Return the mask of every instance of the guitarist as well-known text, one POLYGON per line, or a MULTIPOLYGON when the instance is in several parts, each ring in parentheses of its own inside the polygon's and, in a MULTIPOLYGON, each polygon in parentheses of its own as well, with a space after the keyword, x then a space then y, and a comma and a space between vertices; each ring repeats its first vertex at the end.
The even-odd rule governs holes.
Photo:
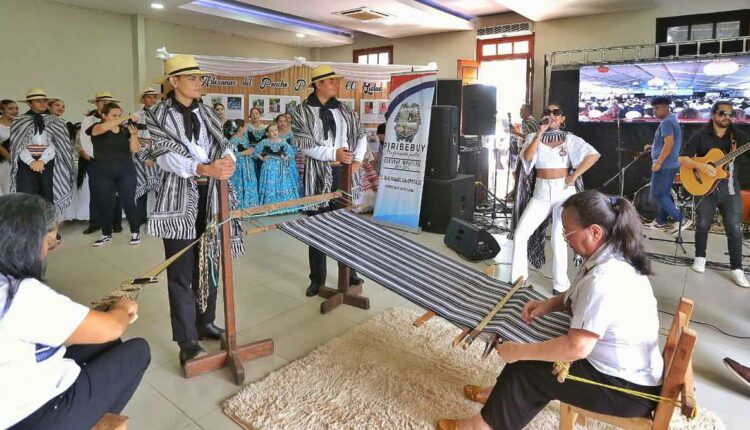
MULTIPOLYGON (((727 239, 731 270, 733 281, 739 286, 750 289, 750 283, 742 270, 742 239, 740 226, 742 213, 742 201, 734 161, 729 166, 729 178, 725 181, 721 180, 713 192, 702 197, 697 207, 695 238, 696 253, 692 268, 695 272, 703 273, 705 269, 708 233, 717 207, 722 216, 727 239)), ((711 109, 711 118, 706 126, 694 135, 690 139, 683 149, 679 161, 681 166, 696 169, 702 173, 711 176, 716 176, 716 168, 709 164, 694 161, 691 157, 703 157, 711 148, 718 148, 726 154, 735 149, 738 142, 745 143, 748 139, 733 127, 731 116, 733 109, 731 102, 717 101, 711 109)))
POLYGON ((672 199, 670 193, 675 177, 679 170, 678 157, 680 153, 682 141, 682 135, 680 126, 675 116, 670 114, 670 106, 671 102, 669 98, 660 96, 654 98, 651 103, 653 108, 654 116, 661 120, 654 137, 652 145, 646 145, 645 150, 650 149, 652 158, 652 172, 650 185, 651 191, 651 198, 659 204, 659 211, 652 224, 646 227, 663 231, 667 226, 667 215, 679 225, 671 233, 677 233, 677 228, 686 229, 691 223, 690 219, 684 218, 672 199))

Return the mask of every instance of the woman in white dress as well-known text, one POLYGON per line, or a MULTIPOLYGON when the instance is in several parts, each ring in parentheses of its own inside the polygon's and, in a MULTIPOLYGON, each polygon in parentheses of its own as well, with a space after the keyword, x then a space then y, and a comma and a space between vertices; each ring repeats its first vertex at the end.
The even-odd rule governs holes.
POLYGON ((9 189, 10 162, 11 158, 9 150, 10 146, 10 128, 12 121, 18 114, 18 104, 14 101, 9 99, 5 99, 0 102, 0 135, 0 195, 7 194, 9 189))

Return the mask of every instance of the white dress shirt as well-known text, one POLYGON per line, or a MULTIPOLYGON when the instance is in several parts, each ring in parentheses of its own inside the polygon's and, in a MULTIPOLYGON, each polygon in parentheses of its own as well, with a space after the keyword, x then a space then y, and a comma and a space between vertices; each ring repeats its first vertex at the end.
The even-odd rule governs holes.
MULTIPOLYGON (((340 148, 350 149, 347 140, 347 131, 348 127, 342 114, 338 108, 330 109, 333 115, 336 126, 336 135, 334 140, 332 131, 328 133, 328 139, 324 140, 323 144, 309 149, 301 149, 301 153, 316 160, 334 162, 336 161, 336 150, 340 148)), ((365 156, 367 149, 367 138, 365 134, 354 144, 354 161, 362 162, 365 156)), ((323 136, 322 130, 317 130, 322 127, 322 121, 315 121, 315 128, 313 136, 323 136)), ((316 118, 319 117, 319 107, 310 106, 316 118)))
MULTIPOLYGON (((42 146, 46 146, 46 148, 39 159, 45 163, 45 164, 54 159, 56 154, 54 146, 49 144, 49 134, 46 130, 41 133, 33 135, 30 143, 33 145, 42 146)), ((24 148, 19 155, 21 160, 28 165, 31 165, 35 160, 28 148, 24 148)))
MULTIPOLYGON (((167 114, 166 127, 169 131, 181 137, 189 152, 190 156, 186 157, 172 152, 162 155, 156 160, 158 166, 164 170, 175 174, 183 178, 198 176, 197 168, 199 164, 206 164, 211 161, 209 157, 210 145, 207 128, 201 116, 198 107, 193 110, 200 124, 200 131, 197 143, 192 136, 189 139, 186 135, 183 124, 182 116, 175 108, 171 108, 167 114)), ((231 148, 223 152, 223 156, 229 155, 232 159, 236 161, 231 148)))
POLYGON ((98 118, 93 114, 83 118, 81 122, 81 130, 80 137, 81 149, 89 156, 93 158, 94 154, 94 150, 92 141, 91 136, 85 133, 90 127, 100 121, 100 118, 98 118))

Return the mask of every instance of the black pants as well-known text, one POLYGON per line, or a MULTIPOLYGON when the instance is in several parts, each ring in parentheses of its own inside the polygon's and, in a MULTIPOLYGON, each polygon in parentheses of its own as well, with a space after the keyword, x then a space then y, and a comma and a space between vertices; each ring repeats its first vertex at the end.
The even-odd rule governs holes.
POLYGON ((60 395, 53 398, 32 414, 17 424, 11 429, 43 429, 70 430, 90 429, 106 412, 119 413, 123 410, 138 386, 151 360, 149 346, 145 339, 135 338, 123 342, 119 340, 103 344, 93 345, 75 345, 68 348, 65 357, 72 359, 81 367, 81 372, 72 386, 60 395))
MULTIPOLYGON (((499 376, 491 394, 481 412, 484 421, 495 430, 521 430, 552 400, 558 400, 593 412, 624 417, 645 417, 656 408, 656 403, 638 397, 601 387, 568 380, 563 383, 558 383, 555 375, 552 374, 552 363, 539 361, 521 361, 506 365, 499 376)), ((606 384, 659 395, 660 387, 641 386, 597 371, 586 359, 572 362, 569 374, 606 384)))
POLYGON ((706 257, 706 249, 709 229, 712 225, 717 206, 722 217, 727 238, 728 250, 730 257, 731 270, 742 269, 742 236, 741 231, 742 201, 739 184, 735 179, 734 184, 735 195, 729 195, 728 181, 721 181, 716 190, 710 194, 703 196, 700 201, 697 208, 695 240, 696 257, 706 257))
MULTIPOLYGON (((308 255, 309 261, 310 273, 309 277, 312 283, 321 286, 325 286, 327 275, 327 259, 326 254, 314 247, 309 247, 308 255)), ((342 203, 335 201, 331 201, 329 206, 320 208, 314 211, 307 211, 306 214, 312 216, 333 211, 343 207, 342 203)), ((332 170, 333 175, 332 182, 332 190, 335 191, 341 187, 341 177, 344 171, 343 166, 335 166, 332 170)), ((350 284, 352 279, 357 277, 356 271, 350 268, 350 284)))
POLYGON ((148 192, 136 200, 136 207, 138 223, 139 228, 147 222, 147 210, 148 192))
MULTIPOLYGON (((90 190, 89 213, 89 225, 91 228, 98 229, 100 228, 100 224, 97 205, 92 192, 91 191, 91 177, 89 173, 90 190)), ((116 196, 112 216, 112 226, 113 228, 122 226, 122 207, 119 196, 116 196)))
MULTIPOLYGON (((196 325, 202 325, 214 322, 217 293, 217 286, 212 283, 209 287, 208 305, 205 312, 199 312, 196 297, 199 284, 199 254, 197 245, 186 252, 167 268, 168 291, 173 340, 180 344, 198 340, 196 325)), ((207 195, 208 189, 207 185, 198 185, 199 192, 198 215, 196 221, 196 233, 198 237, 205 232, 206 226, 207 195)), ((165 258, 169 258, 194 241, 192 240, 164 239, 165 258)))
POLYGON ((24 161, 18 160, 18 168, 16 176, 16 188, 17 192, 38 195, 53 203, 53 184, 54 160, 50 160, 44 167, 44 171, 40 173, 33 171, 24 161))
POLYGON ((119 195, 131 232, 138 232, 139 222, 135 202, 136 173, 132 158, 102 161, 98 160, 90 164, 90 179, 89 183, 92 196, 96 203, 100 223, 103 235, 112 235, 113 211, 116 195, 119 195))

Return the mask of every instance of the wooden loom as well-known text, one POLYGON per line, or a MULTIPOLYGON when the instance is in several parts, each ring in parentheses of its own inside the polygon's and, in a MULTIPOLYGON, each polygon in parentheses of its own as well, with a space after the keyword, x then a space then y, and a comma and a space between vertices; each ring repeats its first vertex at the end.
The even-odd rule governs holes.
MULTIPOLYGON (((237 385, 243 384, 245 377, 245 372, 243 362, 273 354, 274 346, 272 338, 237 346, 232 255, 231 257, 231 235, 229 219, 245 217, 299 205, 303 205, 342 197, 342 193, 338 192, 292 200, 280 203, 238 210, 230 212, 228 183, 226 179, 218 183, 219 193, 219 204, 218 223, 221 227, 220 238, 222 251, 220 260, 224 302, 225 330, 220 341, 222 350, 186 361, 183 367, 184 376, 188 378, 222 368, 228 367, 237 385)), ((106 310, 113 302, 124 297, 136 300, 144 285, 158 282, 157 276, 185 252, 201 240, 198 239, 172 257, 146 272, 142 276, 122 283, 101 300, 91 304, 95 309, 106 310)), ((275 229, 275 225, 271 225, 248 230, 247 235, 275 229)), ((137 319, 137 315, 132 318, 131 323, 137 319)))

